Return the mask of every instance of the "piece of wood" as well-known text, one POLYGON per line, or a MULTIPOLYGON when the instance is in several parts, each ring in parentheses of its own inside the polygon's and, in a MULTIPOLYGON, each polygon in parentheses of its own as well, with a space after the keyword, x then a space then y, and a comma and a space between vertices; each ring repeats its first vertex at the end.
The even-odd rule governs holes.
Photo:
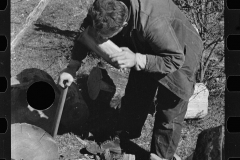
POLYGON ((94 67, 91 71, 89 75, 87 83, 88 89, 88 93, 91 99, 94 100, 96 99, 100 91, 100 85, 102 77, 101 71, 98 67, 94 67))
POLYGON ((196 83, 194 93, 189 100, 189 102, 187 112, 185 116, 185 119, 202 118, 206 116, 208 112, 208 100, 209 92, 206 86, 202 83, 196 83))
POLYGON ((26 22, 23 27, 23 28, 16 36, 11 43, 11 53, 14 53, 14 50, 15 48, 18 44, 20 40, 21 40, 25 33, 32 24, 34 22, 38 19, 43 11, 50 1, 51 0, 41 0, 39 3, 29 15, 26 20, 26 22))
POLYGON ((109 82, 105 82, 106 79, 104 78, 108 78, 108 76, 110 80, 111 79, 107 73, 108 72, 104 69, 101 69, 97 67, 94 67, 91 71, 87 81, 88 91, 89 96, 92 100, 96 100, 99 96, 100 95, 103 95, 101 96, 100 97, 100 99, 105 100, 109 98, 111 99, 114 94, 115 94, 116 90, 116 89, 113 83, 111 86, 111 82, 109 85, 109 82), (103 98, 104 96, 104 99, 101 99, 103 98), (101 92, 104 91, 106 92, 101 92), (105 75, 104 73, 105 71, 105 75))
POLYGON ((109 56, 114 53, 120 52, 122 51, 121 48, 120 48, 110 40, 105 41, 101 41, 94 37, 97 37, 96 34, 95 30, 91 27, 88 27, 80 36, 79 41, 84 44, 95 53, 99 56, 101 57, 107 62, 116 68, 118 68, 118 66, 116 63, 112 62, 109 56))

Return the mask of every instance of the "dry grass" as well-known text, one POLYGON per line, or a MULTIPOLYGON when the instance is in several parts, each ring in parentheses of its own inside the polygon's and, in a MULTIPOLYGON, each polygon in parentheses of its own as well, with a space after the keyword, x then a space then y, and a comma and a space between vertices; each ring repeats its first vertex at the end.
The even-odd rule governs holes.
MULTIPOLYGON (((27 33, 15 51, 11 58, 11 75, 13 76, 19 73, 24 69, 29 68, 38 68, 44 70, 51 75, 56 82, 59 72, 66 67, 70 56, 70 51, 73 45, 73 39, 76 35, 79 27, 86 13, 86 7, 91 3, 86 0, 52 0, 48 6, 47 6, 39 19, 31 29, 27 33)), ((184 123, 184 127, 182 130, 182 134, 177 153, 184 159, 194 151, 198 134, 203 130, 213 127, 221 125, 224 123, 224 98, 217 98, 209 96, 209 114, 204 118, 200 120, 186 120, 184 123)), ((38 4, 39 0, 22 0, 18 1, 11 1, 11 37, 14 38, 21 29, 26 18, 36 5, 38 4)), ((85 156, 79 153, 79 149, 83 146, 77 139, 75 134, 70 133, 64 134, 56 137, 59 147, 59 153, 63 155, 61 159, 69 159, 74 160, 87 158, 85 156)), ((154 117, 149 114, 142 131, 142 136, 139 138, 132 141, 146 150, 150 150, 150 145, 153 125, 154 121, 154 117)), ((85 60, 85 65, 80 69, 79 74, 88 74, 92 67, 99 61, 89 58, 85 60)), ((120 97, 122 94, 121 90, 120 97)))

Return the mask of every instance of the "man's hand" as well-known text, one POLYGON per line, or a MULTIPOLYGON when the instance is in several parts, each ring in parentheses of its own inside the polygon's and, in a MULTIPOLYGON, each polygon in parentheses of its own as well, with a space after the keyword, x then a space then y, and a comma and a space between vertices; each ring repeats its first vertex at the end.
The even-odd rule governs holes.
POLYGON ((123 68, 130 68, 134 66, 135 66, 136 62, 137 64, 136 59, 136 54, 132 52, 129 48, 125 47, 120 47, 122 50, 122 52, 119 52, 111 55, 110 57, 113 63, 114 62, 118 62, 116 63, 120 66, 121 70, 123 68))
POLYGON ((65 81, 67 81, 66 85, 69 86, 71 85, 74 79, 72 75, 68 73, 64 72, 62 72, 59 77, 58 84, 62 87, 64 88, 65 87, 64 82, 65 81))

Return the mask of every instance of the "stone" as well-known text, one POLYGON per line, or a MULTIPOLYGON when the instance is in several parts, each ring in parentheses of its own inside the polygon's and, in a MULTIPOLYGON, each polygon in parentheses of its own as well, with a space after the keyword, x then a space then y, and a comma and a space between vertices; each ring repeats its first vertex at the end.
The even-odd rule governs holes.
POLYGON ((208 100, 209 92, 206 86, 202 83, 196 83, 194 91, 194 94, 190 97, 188 107, 187 112, 185 116, 185 120, 186 119, 202 118, 205 117, 208 113, 208 100))
POLYGON ((222 125, 217 127, 216 127, 205 130, 200 133, 198 137, 196 148, 192 156, 192 159, 190 157, 186 160, 224 160, 225 159, 224 146, 224 141, 225 137, 224 132, 224 126, 222 125))

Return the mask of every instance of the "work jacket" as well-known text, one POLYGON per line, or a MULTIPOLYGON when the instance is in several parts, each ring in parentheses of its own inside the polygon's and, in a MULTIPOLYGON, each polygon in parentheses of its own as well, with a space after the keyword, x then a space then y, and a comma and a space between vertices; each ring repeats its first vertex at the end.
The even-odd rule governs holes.
MULTIPOLYGON (((163 85, 182 99, 187 100, 192 96, 194 90, 194 86, 196 82, 195 75, 198 68, 202 53, 203 46, 201 38, 196 30, 176 5, 170 0, 122 0, 128 7, 129 12, 128 25, 117 35, 110 39, 111 40, 121 47, 128 47, 135 53, 146 54, 146 65, 145 69, 138 72, 150 72, 154 79, 163 85)), ((78 44, 73 48, 72 59, 75 60, 81 60, 85 52, 90 50, 83 45, 76 42, 78 44)), ((88 15, 81 26, 83 29, 92 23, 90 16, 88 15)))

